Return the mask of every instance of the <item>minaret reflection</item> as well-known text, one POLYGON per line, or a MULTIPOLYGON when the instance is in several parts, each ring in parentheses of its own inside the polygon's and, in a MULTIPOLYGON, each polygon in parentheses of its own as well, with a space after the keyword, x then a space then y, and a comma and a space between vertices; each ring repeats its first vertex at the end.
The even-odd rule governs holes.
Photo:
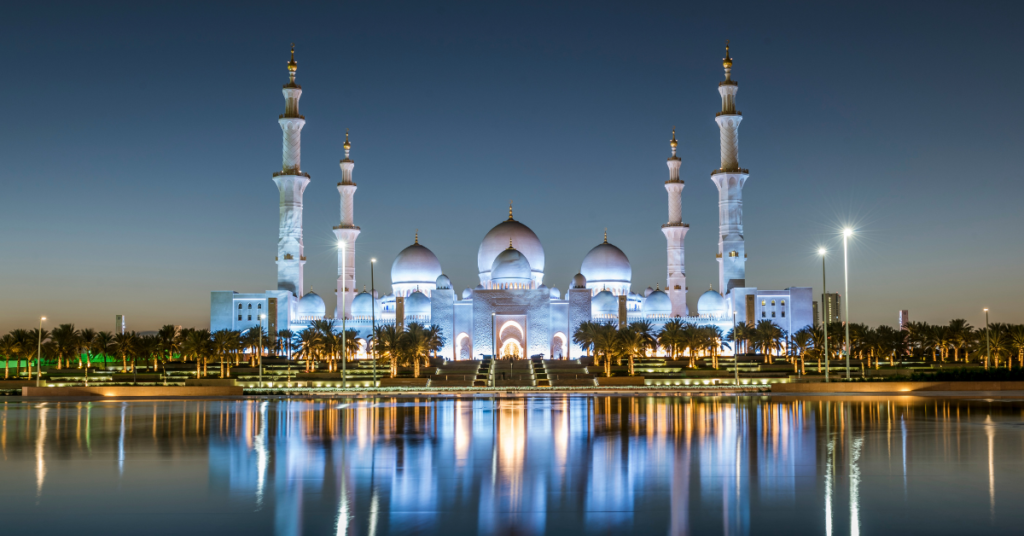
POLYGON ((994 520, 995 493, 994 478, 995 478, 994 465, 994 447, 995 425, 991 418, 991 415, 987 415, 985 421, 985 430, 988 446, 988 470, 989 484, 990 506, 990 517, 994 520))

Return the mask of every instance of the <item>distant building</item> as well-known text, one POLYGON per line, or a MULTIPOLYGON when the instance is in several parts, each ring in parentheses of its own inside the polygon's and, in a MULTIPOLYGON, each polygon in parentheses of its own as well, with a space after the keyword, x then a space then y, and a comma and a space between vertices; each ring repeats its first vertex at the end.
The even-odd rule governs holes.
POLYGON ((125 320, 125 315, 115 315, 115 329, 114 334, 121 334, 125 333, 126 329, 125 320))
POLYGON ((909 310, 900 310, 899 313, 899 330, 906 330, 909 323, 909 310))
POLYGON ((817 301, 812 301, 812 311, 813 327, 816 328, 820 325, 819 302, 817 301))
POLYGON ((823 302, 824 306, 823 315, 825 319, 828 323, 836 323, 841 322, 840 294, 836 293, 826 293, 823 297, 823 302))

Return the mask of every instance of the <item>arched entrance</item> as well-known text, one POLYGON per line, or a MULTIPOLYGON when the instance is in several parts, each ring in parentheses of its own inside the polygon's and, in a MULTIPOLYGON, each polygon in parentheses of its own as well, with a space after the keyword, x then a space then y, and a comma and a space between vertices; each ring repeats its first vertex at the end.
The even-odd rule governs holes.
POLYGON ((455 360, 467 360, 472 359, 473 354, 472 351, 472 341, 467 333, 463 332, 456 337, 455 352, 455 360))
POLYGON ((510 338, 503 343, 499 353, 500 359, 523 359, 523 349, 521 344, 515 338, 510 338))
POLYGON ((551 343, 551 352, 550 354, 552 359, 566 359, 567 340, 565 334, 561 332, 557 332, 553 337, 551 343))

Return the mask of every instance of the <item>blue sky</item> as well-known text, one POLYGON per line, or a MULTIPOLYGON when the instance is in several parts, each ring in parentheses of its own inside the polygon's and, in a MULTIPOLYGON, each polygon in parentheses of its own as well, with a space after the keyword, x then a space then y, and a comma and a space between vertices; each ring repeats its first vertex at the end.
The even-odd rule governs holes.
POLYGON ((476 285, 476 250, 485 232, 505 218, 512 198, 517 219, 534 228, 547 250, 546 283, 564 290, 589 249, 601 242, 603 228, 632 261, 634 291, 665 281, 665 161, 673 125, 680 141, 690 306, 716 277, 717 193, 708 173, 718 165, 717 92, 724 41, 731 40, 742 113, 740 163, 752 173, 743 192, 748 284, 762 288, 821 287, 817 246, 831 246, 830 291, 842 280, 838 227, 852 223, 859 232, 849 251, 852 320, 893 326, 899 309, 910 309, 911 319, 944 322, 957 316, 981 325, 983 307, 991 308, 993 321, 1024 322, 1017 267, 1023 262, 1020 153, 1021 131, 1021 4, 1008 2, 788 3, 490 3, 137 3, 84 5, 41 2, 13 5, 0 23, 8 72, 6 124, 0 135, 4 166, 0 269, 4 283, 0 331, 31 325, 43 313, 54 322, 112 330, 115 314, 127 314, 132 329, 152 329, 166 323, 205 327, 211 290, 258 291, 276 287, 277 192, 270 175, 281 168, 279 116, 289 43, 296 42, 304 116, 303 169, 313 177, 305 197, 306 281, 333 307, 336 255, 331 227, 339 221, 337 189, 345 128, 351 131, 355 166, 358 284, 369 284, 369 257, 379 258, 378 288, 389 289, 389 264, 418 230, 458 289, 476 285))

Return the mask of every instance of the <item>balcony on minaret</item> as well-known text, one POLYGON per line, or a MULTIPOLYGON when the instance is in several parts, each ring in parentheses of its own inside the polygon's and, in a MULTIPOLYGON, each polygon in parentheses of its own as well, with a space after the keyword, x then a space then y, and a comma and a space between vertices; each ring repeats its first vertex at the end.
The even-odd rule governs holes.
POLYGON ((360 227, 355 225, 350 225, 340 224, 335 226, 332 228, 336 230, 345 229, 349 229, 360 230, 360 227))

